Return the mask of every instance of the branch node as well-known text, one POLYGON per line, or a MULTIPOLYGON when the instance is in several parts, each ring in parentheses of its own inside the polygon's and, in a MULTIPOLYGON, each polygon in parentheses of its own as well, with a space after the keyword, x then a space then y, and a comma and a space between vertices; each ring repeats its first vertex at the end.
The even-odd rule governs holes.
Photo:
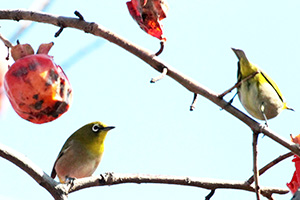
POLYGON ((80 12, 76 10, 74 13, 79 19, 79 20, 83 20, 84 22, 84 19, 80 12))
POLYGON ((71 189, 74 185, 74 180, 75 182, 76 178, 68 177, 66 179, 66 185, 65 183, 67 190, 66 188, 67 195, 71 190, 71 189))
POLYGON ((12 19, 18 22, 22 19, 22 18, 18 16, 18 14, 14 16, 13 15, 12 19))
POLYGON ((159 51, 155 53, 155 56, 159 56, 163 51, 164 47, 164 41, 161 41, 160 43, 160 47, 159 51))
POLYGON ((168 71, 167 67, 163 67, 163 71, 162 72, 158 77, 154 78, 151 79, 150 83, 155 83, 160 80, 164 78, 168 71))
POLYGON ((264 196, 268 198, 268 200, 274 200, 274 197, 273 199, 272 194, 266 196, 264 196))
POLYGON ((190 107, 190 111, 193 111, 195 109, 195 105, 197 101, 197 97, 198 97, 197 93, 194 93, 194 95, 192 103, 190 107))
POLYGON ((267 127, 269 126, 266 124, 259 124, 258 129, 253 131, 255 134, 263 133, 263 130, 267 127))
POLYGON ((215 189, 212 189, 209 194, 205 197, 205 200, 210 200, 213 195, 214 195, 215 191, 215 189))
POLYGON ((101 174, 100 175, 101 179, 99 179, 99 184, 101 185, 105 185, 106 181, 105 175, 101 174))
POLYGON ((101 178, 100 180, 99 178, 99 183, 102 185, 112 185, 114 180, 113 173, 114 172, 107 172, 103 175, 104 174, 100 174, 101 178))
POLYGON ((191 180, 188 176, 187 178, 186 176, 185 181, 188 185, 191 184, 191 180))
POLYGON ((95 22, 92 22, 88 24, 89 25, 84 27, 84 32, 87 33, 92 33, 94 28, 95 22))

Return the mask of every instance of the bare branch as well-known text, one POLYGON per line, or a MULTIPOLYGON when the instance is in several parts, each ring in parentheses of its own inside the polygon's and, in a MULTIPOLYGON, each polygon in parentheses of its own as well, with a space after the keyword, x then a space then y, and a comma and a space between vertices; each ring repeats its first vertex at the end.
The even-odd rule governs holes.
MULTIPOLYGON (((152 183, 169 184, 191 186, 212 190, 217 189, 236 189, 248 191, 255 192, 255 188, 245 182, 237 181, 214 180, 212 179, 196 178, 189 177, 169 176, 154 175, 132 174, 119 174, 107 173, 103 175, 98 176, 79 179, 75 179, 72 185, 61 184, 55 181, 50 177, 41 169, 38 167, 27 158, 23 155, 4 145, 0 144, 0 156, 10 161, 23 170, 35 180, 39 184, 43 187, 57 200, 67 200, 67 194, 73 192, 86 188, 95 186, 99 186, 112 185, 124 183, 152 183)), ((261 193, 265 196, 269 196, 274 193, 279 194, 285 194, 289 192, 287 189, 275 188, 261 188, 261 193)))
POLYGON ((260 200, 260 195, 261 193, 259 185, 259 177, 258 168, 257 153, 258 155, 257 149, 258 135, 260 134, 256 133, 253 133, 253 174, 255 183, 255 187, 256 199, 259 200, 260 200))
MULTIPOLYGON (((251 186, 244 182, 236 181, 230 181, 211 179, 202 178, 198 178, 179 176, 152 175, 140 174, 122 174, 110 173, 106 173, 103 175, 84 178, 74 180, 73 185, 70 189, 70 193, 80 190, 80 189, 97 186, 103 186, 120 184, 125 183, 135 183, 139 184, 142 183, 149 183, 170 184, 179 185, 192 186, 211 190, 218 189, 235 189, 253 192, 255 192, 255 188, 251 186)), ((267 196, 274 193, 277 194, 285 194, 290 191, 286 189, 262 187, 261 190, 262 195, 267 196)))
POLYGON ((0 144, 0 156, 8 160, 13 163, 24 171, 30 176, 40 185, 46 189, 55 199, 59 200, 63 200, 67 199, 66 193, 64 192, 65 190, 63 185, 55 181, 42 170, 31 161, 22 154, 17 152, 10 148, 2 144, 0 144))
MULTIPOLYGON (((283 155, 280 155, 280 156, 273 160, 269 163, 259 170, 259 175, 261 175, 269 169, 277 164, 283 160, 292 156, 293 155, 295 155, 291 152, 289 152, 283 155)), ((254 181, 254 177, 252 175, 246 182, 251 185, 254 181)))

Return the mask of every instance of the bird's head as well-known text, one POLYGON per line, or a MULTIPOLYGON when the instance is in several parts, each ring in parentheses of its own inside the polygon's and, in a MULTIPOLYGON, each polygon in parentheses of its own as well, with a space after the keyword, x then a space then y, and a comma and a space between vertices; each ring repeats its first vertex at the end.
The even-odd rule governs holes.
POLYGON ((116 128, 113 126, 108 126, 102 123, 102 122, 97 121, 85 125, 76 131, 75 136, 77 139, 86 144, 101 142, 103 143, 105 138, 109 130, 116 128))

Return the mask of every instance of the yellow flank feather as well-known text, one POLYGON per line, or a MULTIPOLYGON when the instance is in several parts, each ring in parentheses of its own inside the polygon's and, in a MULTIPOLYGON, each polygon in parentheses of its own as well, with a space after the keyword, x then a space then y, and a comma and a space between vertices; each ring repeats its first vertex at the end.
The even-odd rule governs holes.
POLYGON ((275 117, 284 109, 292 109, 288 107, 276 83, 264 72, 258 67, 250 62, 245 55, 244 51, 237 49, 231 48, 239 59, 238 66, 238 82, 241 81, 252 74, 258 72, 255 76, 247 80, 242 82, 241 84, 237 89, 239 98, 242 104, 249 114, 258 119, 267 121, 267 120, 275 117))

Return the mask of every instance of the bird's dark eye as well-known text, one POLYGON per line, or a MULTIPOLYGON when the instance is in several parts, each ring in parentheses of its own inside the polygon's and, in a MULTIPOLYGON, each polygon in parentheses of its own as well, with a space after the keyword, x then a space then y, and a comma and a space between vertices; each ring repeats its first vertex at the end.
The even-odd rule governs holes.
POLYGON ((92 131, 96 133, 99 132, 100 128, 101 127, 97 124, 94 124, 92 127, 92 131))

